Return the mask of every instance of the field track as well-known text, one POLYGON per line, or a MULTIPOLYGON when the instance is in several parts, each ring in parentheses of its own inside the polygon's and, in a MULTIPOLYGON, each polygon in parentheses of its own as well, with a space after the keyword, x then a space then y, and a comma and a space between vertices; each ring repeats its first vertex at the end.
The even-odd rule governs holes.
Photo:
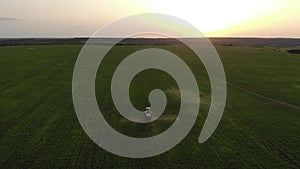
POLYGON ((250 93, 257 96, 261 97, 270 101, 284 105, 300 110, 300 106, 292 104, 282 100, 274 98, 269 97, 265 95, 263 95, 259 93, 244 87, 231 83, 227 81, 227 85, 240 89, 248 93, 250 93))

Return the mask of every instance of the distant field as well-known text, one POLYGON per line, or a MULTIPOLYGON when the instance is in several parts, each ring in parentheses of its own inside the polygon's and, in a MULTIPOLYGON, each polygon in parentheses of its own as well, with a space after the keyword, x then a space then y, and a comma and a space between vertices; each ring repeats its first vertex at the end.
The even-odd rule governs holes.
MULTIPOLYGON (((216 46, 259 46, 280 47, 300 47, 300 38, 243 38, 225 37, 223 38, 209 38, 212 43, 216 46)), ((0 38, 0 46, 6 46, 27 45, 83 45, 90 38, 24 38, 0 38)), ((119 45, 177 45, 179 40, 171 38, 126 38, 128 39, 123 39, 119 45)), ((93 38, 93 42, 102 45, 111 44, 113 40, 112 38, 93 38)), ((199 45, 199 38, 186 38, 184 39, 193 42, 197 42, 199 45)))
MULTIPOLYGON (((117 156, 103 150, 91 141, 80 126, 73 107, 71 89, 73 68, 78 55, 81 49, 82 45, 28 45, 24 46, 0 46, 0 168, 300 168, 300 54, 288 54, 285 48, 221 46, 216 48, 220 56, 224 66, 228 83, 228 91, 226 107, 220 124, 211 138, 203 144, 198 143, 198 137, 206 117, 210 102, 210 84, 205 70, 201 62, 188 50, 181 46, 172 45, 168 46, 157 46, 171 51, 180 56, 190 67, 196 76, 201 92, 201 106, 196 124, 186 138, 174 148, 167 152, 154 157, 143 159, 132 159, 117 156)), ((112 52, 105 58, 98 72, 96 83, 96 91, 98 104, 108 122, 116 129, 125 134, 136 137, 147 137, 161 133, 171 125, 178 110, 180 101, 178 97, 179 91, 175 82, 169 75, 157 70, 151 70, 145 71, 136 76, 131 85, 130 95, 134 106, 141 111, 148 103, 148 93, 155 87, 163 89, 167 94, 168 102, 164 118, 151 124, 135 124, 121 118, 114 107, 109 89, 111 76, 118 63, 127 55, 137 50, 149 47, 144 45, 116 46, 112 52)))

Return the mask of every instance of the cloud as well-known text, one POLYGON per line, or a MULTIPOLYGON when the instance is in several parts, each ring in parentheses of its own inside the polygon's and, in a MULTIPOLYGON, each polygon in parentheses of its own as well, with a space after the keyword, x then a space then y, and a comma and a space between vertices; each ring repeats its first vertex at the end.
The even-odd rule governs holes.
POLYGON ((19 21, 23 19, 18 18, 6 17, 0 17, 0 21, 19 21))

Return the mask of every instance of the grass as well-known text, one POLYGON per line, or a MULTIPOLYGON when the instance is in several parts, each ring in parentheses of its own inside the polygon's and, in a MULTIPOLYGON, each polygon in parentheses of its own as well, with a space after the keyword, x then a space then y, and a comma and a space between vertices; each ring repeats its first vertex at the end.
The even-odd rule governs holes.
MULTIPOLYGON (((223 117, 216 131, 210 139, 202 145, 197 142, 201 130, 210 104, 210 86, 206 72, 203 66, 190 50, 185 50, 180 46, 160 46, 177 54, 189 65, 196 76, 201 92, 201 106, 196 124, 186 138, 174 148, 167 152, 157 156, 144 159, 132 159, 116 156, 100 148, 89 139, 80 126, 73 108, 71 89, 73 68, 81 46, 73 45, 39 45, 35 46, 16 46, 0 47, 0 153, 0 168, 300 168, 300 110, 285 103, 300 106, 300 65, 300 56, 296 54, 289 54, 283 51, 273 51, 268 49, 251 47, 216 47, 219 53, 225 69, 228 82, 228 91, 227 102, 223 117), (270 98, 284 102, 280 103, 266 98, 270 98)), ((163 117, 157 121, 150 124, 138 124, 127 121, 120 116, 114 107, 109 89, 111 76, 118 63, 130 53, 149 46, 117 46, 104 60, 98 71, 96 86, 96 91, 98 104, 108 122, 117 130, 127 135, 138 137, 146 137, 159 134, 173 124, 174 118, 178 111, 180 101, 178 87, 172 78, 167 74, 157 70, 149 70, 142 72, 133 79, 130 89, 130 96, 134 106, 141 111, 148 103, 148 93, 154 88, 159 88, 165 91, 168 99, 167 107, 163 117)))

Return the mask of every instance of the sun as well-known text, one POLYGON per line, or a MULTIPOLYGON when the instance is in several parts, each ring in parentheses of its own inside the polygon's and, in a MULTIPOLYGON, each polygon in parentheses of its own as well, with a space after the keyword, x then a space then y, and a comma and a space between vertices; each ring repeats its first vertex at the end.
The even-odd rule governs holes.
POLYGON ((165 1, 157 0, 150 0, 145 2, 147 6, 157 12, 175 16, 185 20, 196 26, 199 30, 205 34, 213 34, 213 32, 217 32, 231 27, 236 26, 248 20, 252 20, 255 18, 260 17, 273 11, 279 6, 280 1, 276 0, 254 0, 250 1, 236 0, 219 1, 219 0, 202 1, 184 0, 177 1, 163 0, 165 1))

